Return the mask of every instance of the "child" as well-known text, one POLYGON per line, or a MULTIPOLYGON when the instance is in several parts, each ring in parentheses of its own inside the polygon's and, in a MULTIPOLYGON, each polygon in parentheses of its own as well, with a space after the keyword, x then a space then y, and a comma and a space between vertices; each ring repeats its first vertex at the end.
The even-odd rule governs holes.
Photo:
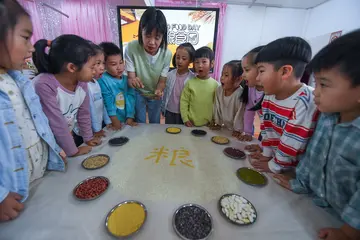
POLYGON ((246 104, 245 108, 244 119, 244 128, 243 133, 239 134, 233 134, 241 141, 251 141, 253 137, 254 129, 254 122, 256 111, 257 109, 253 109, 256 105, 261 104, 262 99, 264 94, 262 88, 259 83, 257 83, 256 79, 258 72, 256 64, 254 63, 257 55, 264 46, 260 46, 253 49, 243 56, 242 61, 243 75, 242 75, 245 85, 243 85, 244 89, 241 97, 241 101, 246 104))
POLYGON ((215 96, 214 112, 214 116, 215 124, 222 126, 222 125, 237 134, 243 132, 243 125, 244 109, 245 105, 240 100, 243 90, 243 89, 240 85, 242 78, 242 72, 241 61, 234 60, 229 62, 224 65, 222 72, 221 81, 221 85, 217 88, 215 96))
POLYGON ((121 123, 125 123, 131 126, 135 126, 138 124, 134 121, 135 109, 135 100, 134 89, 128 87, 128 81, 127 77, 123 74, 124 68, 124 64, 122 56, 122 52, 119 47, 112 43, 105 42, 100 44, 104 52, 105 56, 105 63, 106 71, 100 79, 99 82, 104 100, 105 106, 109 116, 110 116, 113 128, 117 130, 121 129, 121 123))
POLYGON ((34 79, 35 89, 40 98, 43 109, 49 120, 51 128, 55 136, 57 142, 64 150, 67 155, 72 156, 76 156, 86 154, 90 152, 92 146, 100 144, 100 140, 93 137, 89 107, 89 97, 87 87, 87 82, 91 81, 94 75, 95 57, 96 53, 89 42, 82 38, 74 35, 61 35, 51 42, 43 39, 36 42, 35 49, 36 60, 35 64, 40 74, 34 79), (81 135, 88 146, 76 147, 72 134, 76 118, 79 125, 81 135), (50 48, 48 55, 45 51, 46 47, 50 48))
POLYGON ((162 110, 165 117, 165 124, 184 124, 181 118, 180 109, 180 99, 181 93, 185 85, 188 80, 194 78, 195 76, 191 70, 189 70, 189 65, 193 62, 195 54, 195 50, 193 46, 189 43, 185 43, 180 45, 177 49, 173 59, 173 65, 177 68, 169 72, 167 76, 166 87, 164 92, 164 96, 162 104, 162 110))
POLYGON ((166 85, 166 80, 169 69, 172 54, 167 48, 167 23, 164 14, 159 10, 153 7, 151 7, 144 12, 140 20, 138 35, 138 40, 135 40, 129 43, 125 51, 126 71, 128 72, 129 86, 136 89, 135 93, 136 99, 136 121, 140 123, 146 123, 146 111, 148 111, 149 123, 160 123, 161 105, 161 98, 166 85), (147 97, 142 94, 155 93, 156 97, 147 97))
POLYGON ((66 156, 57 144, 49 126, 48 120, 42 110, 39 98, 33 89, 32 82, 22 75, 20 71, 24 63, 25 59, 30 57, 34 49, 30 41, 32 35, 33 29, 29 15, 16 1, 10 0, 5 0, 0 2, 0 20, 1 24, 0 37, 0 142, 0 151, 2 155, 0 159, 0 221, 7 221, 16 218, 24 207, 23 203, 28 197, 34 181, 44 175, 45 169, 50 170, 65 171, 65 166, 66 156))
POLYGON ((315 74, 316 88, 314 92, 315 102, 318 108, 322 113, 313 136, 308 145, 305 153, 296 169, 296 178, 289 182, 290 178, 282 175, 273 176, 279 180, 279 184, 297 193, 305 193, 312 194, 315 198, 315 203, 321 207, 330 208, 344 221, 344 225, 339 229, 321 229, 319 235, 320 239, 335 240, 354 240, 360 239, 360 125, 360 71, 359 67, 360 43, 360 29, 339 38, 325 47, 315 56, 310 65, 315 74))
POLYGON ((265 46, 259 53, 255 61, 258 67, 258 79, 263 87, 265 95, 262 105, 262 115, 261 119, 262 141, 263 153, 255 153, 250 156, 257 161, 252 162, 253 166, 262 171, 278 173, 287 170, 292 170, 298 164, 298 156, 304 152, 307 143, 313 132, 318 114, 313 100, 312 89, 305 84, 301 83, 300 80, 304 72, 306 64, 310 61, 311 55, 311 47, 306 41, 298 37, 286 37, 274 41, 265 46))
MULTIPOLYGON (((104 68, 105 64, 104 59, 104 54, 102 48, 97 45, 90 42, 91 46, 93 47, 96 52, 95 61, 95 68, 94 66, 95 73, 94 77, 91 81, 87 83, 88 90, 90 103, 90 112, 92 125, 92 129, 95 137, 102 138, 100 137, 105 137, 105 133, 103 130, 103 123, 105 123, 108 128, 112 128, 111 121, 109 117, 106 109, 104 103, 100 86, 98 82, 104 72, 104 68)), ((79 135, 79 129, 77 123, 74 131, 76 135, 79 135)))
POLYGON ((214 53, 209 47, 203 47, 196 50, 195 55, 194 67, 198 77, 192 79, 187 82, 185 86, 181 95, 180 104, 180 108, 181 116, 183 121, 187 127, 200 126, 208 125, 211 121, 213 116, 213 106, 216 88, 218 87, 218 83, 214 79, 209 76, 210 69, 214 67, 214 53))

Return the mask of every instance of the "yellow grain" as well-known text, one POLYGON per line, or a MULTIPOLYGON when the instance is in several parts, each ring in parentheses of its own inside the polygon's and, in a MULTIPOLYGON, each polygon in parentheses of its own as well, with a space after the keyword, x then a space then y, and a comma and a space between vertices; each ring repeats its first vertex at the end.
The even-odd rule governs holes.
POLYGON ((182 130, 180 128, 170 127, 168 129, 167 127, 167 132, 172 133, 178 133, 182 130))
POLYGON ((108 228, 111 233, 116 236, 122 237, 127 236, 137 231, 141 227, 145 220, 145 212, 142 206, 136 203, 128 203, 122 205, 114 210, 109 217, 108 222, 108 228))
POLYGON ((212 138, 214 142, 222 144, 228 143, 229 141, 229 139, 225 137, 219 136, 215 136, 212 138))

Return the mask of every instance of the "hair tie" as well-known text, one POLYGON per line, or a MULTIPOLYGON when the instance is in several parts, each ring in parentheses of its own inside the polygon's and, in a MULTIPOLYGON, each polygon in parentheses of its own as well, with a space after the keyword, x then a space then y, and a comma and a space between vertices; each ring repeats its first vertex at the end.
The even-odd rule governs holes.
POLYGON ((52 42, 51 40, 47 40, 47 46, 50 47, 52 42))

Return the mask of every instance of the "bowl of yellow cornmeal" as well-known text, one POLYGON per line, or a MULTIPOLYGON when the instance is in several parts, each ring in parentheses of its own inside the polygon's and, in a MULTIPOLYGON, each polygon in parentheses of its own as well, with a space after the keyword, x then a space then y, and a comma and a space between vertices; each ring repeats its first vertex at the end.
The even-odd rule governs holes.
POLYGON ((175 127, 168 127, 166 130, 167 133, 173 134, 177 134, 181 132, 181 128, 175 127))
POLYGON ((131 200, 132 201, 125 201, 118 204, 110 210, 106 218, 105 225, 109 233, 113 236, 119 238, 128 237, 138 232, 146 221, 147 213, 146 207, 140 202, 131 200))

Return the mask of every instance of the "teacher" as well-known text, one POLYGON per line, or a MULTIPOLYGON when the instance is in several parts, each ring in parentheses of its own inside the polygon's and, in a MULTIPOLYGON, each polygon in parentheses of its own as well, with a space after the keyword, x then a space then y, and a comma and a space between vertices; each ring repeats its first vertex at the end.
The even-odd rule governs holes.
POLYGON ((128 82, 129 86, 136 89, 135 98, 136 96, 135 109, 135 114, 136 122, 141 123, 146 123, 146 109, 148 112, 149 122, 160 124, 161 98, 166 85, 167 74, 169 70, 172 53, 167 48, 167 23, 164 14, 153 6, 145 11, 140 20, 138 35, 138 40, 135 40, 129 43, 125 51, 126 70, 128 74, 128 82))

